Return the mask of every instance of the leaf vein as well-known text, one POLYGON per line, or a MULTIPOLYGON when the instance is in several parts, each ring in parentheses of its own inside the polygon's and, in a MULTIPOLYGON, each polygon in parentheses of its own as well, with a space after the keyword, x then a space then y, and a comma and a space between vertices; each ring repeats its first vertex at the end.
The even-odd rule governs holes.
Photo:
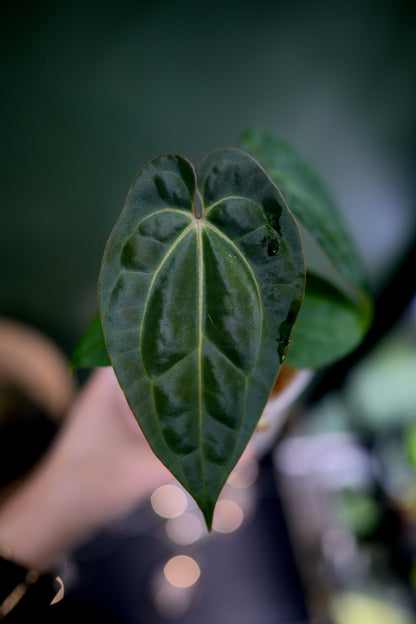
POLYGON ((262 206, 253 200, 247 197, 236 195, 230 195, 221 198, 209 205, 204 212, 204 216, 205 216, 214 208, 218 205, 228 200, 243 200, 252 204, 253 204, 263 210, 262 206))
POLYGON ((204 339, 212 345, 229 363, 246 378, 250 376, 245 374, 241 368, 237 366, 223 350, 209 338, 205 335, 204 334, 204 339))

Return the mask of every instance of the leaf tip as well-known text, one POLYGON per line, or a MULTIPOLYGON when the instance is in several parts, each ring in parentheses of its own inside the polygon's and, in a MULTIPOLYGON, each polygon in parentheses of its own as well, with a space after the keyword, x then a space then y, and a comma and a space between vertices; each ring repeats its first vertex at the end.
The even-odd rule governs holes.
POLYGON ((196 497, 190 492, 194 497, 196 503, 203 516, 204 521, 208 532, 212 532, 214 513, 217 501, 217 499, 213 500, 215 501, 205 499, 201 500, 196 497))
POLYGON ((210 505, 208 508, 202 509, 201 510, 203 514, 205 522, 208 532, 212 532, 213 519, 215 507, 215 503, 214 505, 210 505))

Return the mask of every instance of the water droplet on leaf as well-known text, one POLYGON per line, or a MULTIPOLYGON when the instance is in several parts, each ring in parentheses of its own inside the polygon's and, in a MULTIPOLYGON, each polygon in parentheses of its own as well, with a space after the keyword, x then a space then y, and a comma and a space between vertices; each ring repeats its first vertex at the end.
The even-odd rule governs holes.
POLYGON ((274 256, 278 254, 279 248, 279 244, 277 239, 275 240, 271 240, 268 244, 267 248, 267 252, 269 256, 274 256))

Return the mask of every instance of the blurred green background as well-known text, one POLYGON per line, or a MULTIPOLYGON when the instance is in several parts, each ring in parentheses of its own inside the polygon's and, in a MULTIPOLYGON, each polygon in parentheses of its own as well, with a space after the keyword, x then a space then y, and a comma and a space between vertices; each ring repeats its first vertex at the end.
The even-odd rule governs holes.
POLYGON ((270 1, 186 2, 182 0, 34 2, 14 1, 1 4, 1 143, 0 314, 19 318, 44 330, 69 354, 96 308, 96 286, 103 246, 121 209, 132 178, 147 161, 160 153, 177 152, 195 161, 212 147, 237 144, 240 133, 251 126, 269 131, 293 143, 313 162, 332 190, 357 241, 375 289, 379 287, 415 230, 416 48, 416 7, 412 1, 394 0, 333 2, 297 0, 289 2, 270 1))

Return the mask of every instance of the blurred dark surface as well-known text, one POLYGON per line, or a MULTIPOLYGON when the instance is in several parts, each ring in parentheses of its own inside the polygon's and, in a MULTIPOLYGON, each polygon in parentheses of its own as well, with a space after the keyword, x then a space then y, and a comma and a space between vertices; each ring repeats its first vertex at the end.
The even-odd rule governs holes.
POLYGON ((264 458, 257 483, 258 505, 254 516, 237 531, 228 535, 214 534, 192 547, 176 547, 163 536, 162 526, 145 506, 139 509, 129 518, 130 527, 146 527, 140 535, 123 536, 115 531, 101 535, 94 541, 74 554, 73 561, 77 568, 78 581, 69 590, 65 599, 50 610, 51 622, 70 622, 81 614, 107 624, 125 624, 179 622, 186 624, 196 622, 225 624, 229 622, 275 624, 308 622, 304 593, 294 559, 280 500, 277 495, 271 458, 264 458), (156 608, 152 591, 152 576, 172 555, 182 552, 193 555, 201 563, 201 575, 195 595, 185 613, 180 616, 165 616, 156 608))
POLYGON ((5 487, 13 481, 20 478, 25 472, 32 468, 35 463, 44 453, 52 441, 58 429, 57 425, 34 401, 30 399, 19 388, 0 387, 0 488, 5 487))

